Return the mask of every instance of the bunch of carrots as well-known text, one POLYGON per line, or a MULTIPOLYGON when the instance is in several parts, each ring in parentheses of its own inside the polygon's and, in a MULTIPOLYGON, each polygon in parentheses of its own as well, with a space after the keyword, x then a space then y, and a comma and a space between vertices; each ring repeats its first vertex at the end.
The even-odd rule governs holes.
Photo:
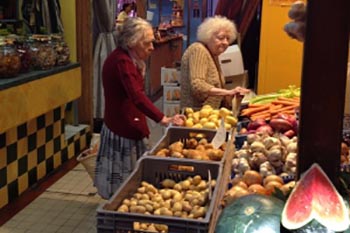
POLYGON ((278 97, 278 98, 274 100, 269 103, 263 104, 248 104, 248 107, 242 110, 241 112, 241 116, 245 116, 250 118, 253 121, 259 118, 265 119, 266 120, 270 120, 276 115, 280 113, 288 114, 293 115, 295 114, 295 110, 300 107, 300 97, 289 98, 283 97, 278 97))

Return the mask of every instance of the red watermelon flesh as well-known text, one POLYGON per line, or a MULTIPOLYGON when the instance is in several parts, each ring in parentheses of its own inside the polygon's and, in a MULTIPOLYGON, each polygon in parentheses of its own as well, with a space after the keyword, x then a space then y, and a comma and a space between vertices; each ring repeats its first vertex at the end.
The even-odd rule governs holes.
POLYGON ((303 175, 291 193, 284 207, 281 220, 284 227, 291 230, 301 228, 312 220, 314 219, 321 224, 330 230, 337 231, 345 231, 349 226, 349 216, 348 209, 345 205, 344 201, 320 166, 315 163, 303 175))

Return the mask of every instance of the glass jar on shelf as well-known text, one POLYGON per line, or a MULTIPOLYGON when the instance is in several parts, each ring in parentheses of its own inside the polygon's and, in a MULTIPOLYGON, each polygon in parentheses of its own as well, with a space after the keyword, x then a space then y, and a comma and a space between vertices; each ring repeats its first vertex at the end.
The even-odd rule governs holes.
POLYGON ((16 76, 19 72, 21 68, 21 62, 19 54, 18 54, 15 46, 12 41, 8 41, 4 38, 0 39, 0 78, 8 78, 16 76))
POLYGON ((32 65, 34 69, 39 70, 45 70, 53 68, 55 66, 56 62, 57 55, 52 43, 50 37, 46 35, 33 35, 31 38, 32 43, 31 41, 30 53, 32 60, 32 65))
POLYGON ((70 52, 69 48, 62 35, 61 35, 56 34, 52 35, 52 40, 53 46, 55 50, 57 55, 56 60, 56 65, 58 66, 67 65, 70 61, 70 52))
POLYGON ((31 44, 30 40, 27 37, 23 36, 19 36, 15 41, 15 43, 17 51, 20 57, 21 63, 21 68, 20 72, 23 73, 29 72, 30 71, 32 62, 30 49, 31 44))

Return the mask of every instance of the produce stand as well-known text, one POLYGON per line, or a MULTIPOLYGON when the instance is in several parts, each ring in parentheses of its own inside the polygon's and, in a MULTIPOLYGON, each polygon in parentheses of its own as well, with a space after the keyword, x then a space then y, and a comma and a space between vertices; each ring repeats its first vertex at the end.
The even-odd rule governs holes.
MULTIPOLYGON (((349 16, 350 2, 346 0, 339 0, 336 5, 330 1, 321 1, 309 0, 307 7, 307 28, 304 51, 304 61, 302 77, 300 117, 298 147, 297 178, 314 163, 318 163, 336 187, 339 183, 338 179, 340 172, 340 145, 342 138, 342 123, 344 110, 346 73, 348 54, 350 21, 349 16), (328 37, 324 36, 325 31, 333 37, 331 43, 328 37)), ((218 178, 215 191, 215 197, 211 200, 209 216, 201 220, 191 220, 160 216, 155 217, 137 214, 122 214, 108 210, 108 208, 114 209, 121 203, 122 198, 137 188, 137 183, 141 180, 139 169, 134 172, 108 203, 109 207, 103 209, 101 205, 98 210, 98 232, 144 232, 142 231, 134 231, 131 226, 133 221, 148 221, 169 225, 170 232, 205 232, 214 233, 217 221, 223 208, 221 202, 227 189, 230 177, 233 157, 235 149, 235 138, 231 133, 223 160, 220 164, 220 169, 216 169, 218 178), (125 228, 119 230, 120 225, 125 228)), ((199 162, 169 159, 164 158, 165 163, 187 163, 197 166, 219 166, 214 163, 199 162)), ((154 152, 165 144, 169 144, 168 138, 164 137, 153 150, 154 152)), ((152 157, 147 155, 143 157, 152 157)), ((203 177, 206 174, 202 172, 203 177)))

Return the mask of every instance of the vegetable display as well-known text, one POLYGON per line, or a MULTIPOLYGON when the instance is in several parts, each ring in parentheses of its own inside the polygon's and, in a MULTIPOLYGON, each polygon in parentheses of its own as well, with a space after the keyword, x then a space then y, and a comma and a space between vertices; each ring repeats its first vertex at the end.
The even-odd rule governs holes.
POLYGON ((247 108, 243 109, 241 112, 241 116, 250 118, 253 121, 260 118, 266 120, 270 120, 281 114, 295 115, 295 110, 299 108, 300 102, 300 98, 298 97, 291 98, 281 97, 277 97, 276 99, 272 100, 268 103, 262 104, 255 104, 250 103, 247 108))

